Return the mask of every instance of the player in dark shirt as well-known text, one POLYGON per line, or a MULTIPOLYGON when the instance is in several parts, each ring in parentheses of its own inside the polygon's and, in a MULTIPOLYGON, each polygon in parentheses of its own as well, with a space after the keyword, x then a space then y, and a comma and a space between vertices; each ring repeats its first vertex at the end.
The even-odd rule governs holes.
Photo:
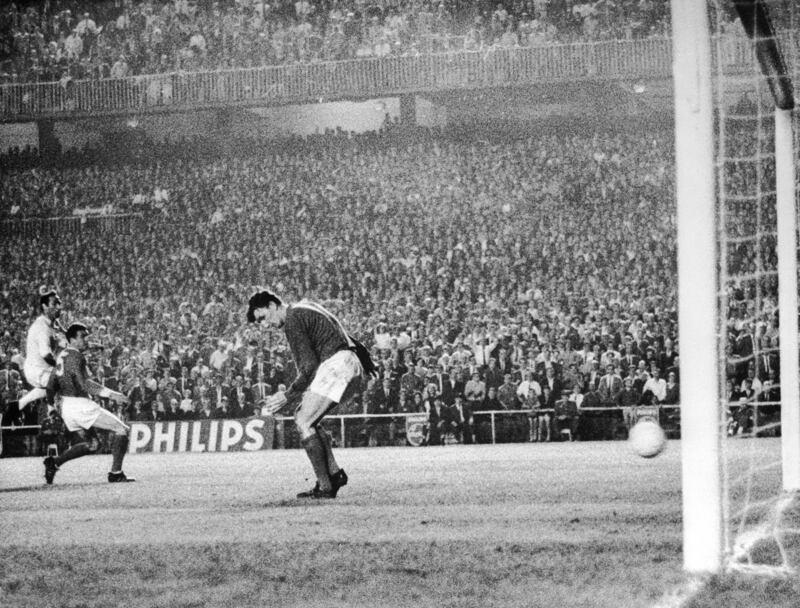
POLYGON ((116 416, 92 400, 90 396, 108 398, 123 403, 128 400, 124 395, 102 386, 88 378, 88 366, 83 351, 87 348, 87 326, 77 323, 68 328, 66 334, 68 345, 59 355, 56 361, 55 372, 51 376, 47 389, 48 401, 52 403, 57 392, 62 396, 61 415, 65 425, 73 436, 72 445, 62 454, 56 457, 48 456, 44 461, 46 483, 52 484, 55 474, 64 463, 70 460, 94 453, 99 449, 95 428, 114 432, 112 469, 108 474, 108 481, 113 483, 135 481, 122 471, 122 463, 127 449, 129 427, 116 416))
POLYGON ((375 373, 375 368, 366 349, 348 334, 336 317, 319 304, 306 299, 293 304, 286 304, 276 295, 268 291, 261 291, 250 297, 247 315, 248 322, 255 323, 265 322, 277 328, 283 328, 297 368, 297 376, 285 392, 279 392, 267 398, 264 409, 274 414, 289 403, 299 402, 295 412, 295 422, 303 445, 316 475, 317 483, 312 490, 298 494, 298 498, 335 498, 340 488, 347 484, 347 475, 338 465, 333 455, 330 436, 319 424, 323 417, 334 407, 352 394, 362 375, 375 373))

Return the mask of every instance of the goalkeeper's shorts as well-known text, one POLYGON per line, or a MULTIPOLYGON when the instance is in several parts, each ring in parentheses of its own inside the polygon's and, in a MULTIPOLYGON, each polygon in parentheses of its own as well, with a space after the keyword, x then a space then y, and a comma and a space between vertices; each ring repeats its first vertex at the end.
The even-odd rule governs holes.
POLYGON ((363 371, 361 364, 356 354, 349 350, 340 350, 320 364, 308 390, 318 395, 323 396, 336 403, 340 402, 344 393, 351 381, 361 375, 363 371))

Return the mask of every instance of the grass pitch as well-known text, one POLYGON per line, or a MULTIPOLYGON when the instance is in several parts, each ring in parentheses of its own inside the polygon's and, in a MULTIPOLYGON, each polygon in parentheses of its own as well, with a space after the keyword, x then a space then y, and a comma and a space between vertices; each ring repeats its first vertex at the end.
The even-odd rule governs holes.
MULTIPOLYGON (((44 484, 41 459, 0 459, 0 606, 167 608, 345 606, 380 608, 394 606, 600 608, 669 606, 664 596, 686 583, 681 567, 680 445, 673 441, 664 455, 650 461, 635 457, 624 442, 337 450, 351 481, 335 501, 305 502, 293 499, 295 493, 313 485, 304 453, 298 450, 245 453, 131 455, 124 468, 138 483, 109 485, 105 480, 111 456, 89 457, 65 464, 51 487, 44 484)), ((795 607, 800 605, 800 582, 796 578, 760 579, 736 576, 711 579, 685 606, 692 607, 795 607)), ((775 440, 757 440, 764 457, 777 458, 781 447, 775 440)))

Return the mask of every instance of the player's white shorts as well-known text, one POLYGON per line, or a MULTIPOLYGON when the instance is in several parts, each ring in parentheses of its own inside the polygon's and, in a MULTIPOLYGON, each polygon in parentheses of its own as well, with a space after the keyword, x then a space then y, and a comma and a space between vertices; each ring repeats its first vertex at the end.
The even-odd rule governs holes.
POLYGON ((54 368, 48 367, 49 368, 36 367, 28 365, 23 365, 23 372, 28 383, 35 388, 47 388, 47 386, 54 368))
POLYGON ((335 402, 339 403, 347 387, 353 379, 363 374, 361 363, 355 353, 349 350, 343 350, 337 352, 329 358, 320 364, 308 390, 318 395, 323 396, 335 402))
POLYGON ((81 429, 98 428, 124 434, 129 428, 119 418, 90 399, 82 397, 66 397, 62 398, 61 415, 66 427, 71 433, 81 429))

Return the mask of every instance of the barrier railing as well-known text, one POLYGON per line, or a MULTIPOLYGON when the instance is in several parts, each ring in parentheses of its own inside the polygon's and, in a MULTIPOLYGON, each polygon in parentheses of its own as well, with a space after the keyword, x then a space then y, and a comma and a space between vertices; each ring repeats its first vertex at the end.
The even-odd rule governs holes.
MULTIPOLYGON (((237 106, 262 106, 339 100, 431 91, 602 79, 671 78, 671 39, 662 37, 655 38, 510 48, 492 48, 476 51, 454 51, 425 54, 201 72, 181 72, 139 76, 123 79, 86 80, 49 83, 12 84, 0 86, 0 121, 19 121, 139 113, 183 109, 237 106)), ((725 57, 723 64, 728 69, 741 69, 750 65, 750 44, 744 37, 729 35, 718 46, 725 57)))
POLYGON ((27 217, 11 217, 7 219, 0 220, 0 235, 43 236, 87 230, 97 233, 108 232, 115 234, 129 229, 131 221, 140 220, 143 216, 139 213, 113 213, 109 214, 58 216, 49 218, 27 217))
MULTIPOLYGON (((396 445, 427 445, 430 439, 427 413, 361 414, 329 415, 322 423, 336 439, 337 447, 366 447, 396 445)), ((443 444, 454 442, 489 444, 563 439, 559 432, 563 425, 555 421, 553 409, 522 409, 473 412, 474 425, 454 435, 448 431, 436 442, 443 444), (545 424, 551 428, 545 435, 538 433, 542 429, 540 417, 550 415, 545 424)), ((604 439, 624 439, 627 435, 627 427, 638 419, 648 417, 656 418, 671 438, 680 438, 680 405, 644 406, 630 408, 612 407, 582 408, 576 421, 575 431, 581 440, 604 439)), ((153 451, 226 451, 232 448, 232 438, 247 441, 251 433, 225 433, 224 425, 251 425, 258 417, 239 421, 218 420, 228 443, 221 439, 213 448, 208 445, 188 447, 187 433, 173 427, 182 424, 189 425, 206 424, 195 420, 133 423, 134 430, 143 425, 162 425, 157 434, 162 442, 171 431, 169 439, 172 445, 169 450, 157 449, 153 451), (177 437, 183 438, 183 449, 178 444, 177 437)), ((7 448, 4 455, 39 455, 42 451, 39 425, 7 426, 2 427, 7 448), (16 447, 8 445, 16 440, 16 447)), ((285 449, 301 447, 292 417, 279 416, 274 418, 274 436, 270 426, 268 440, 260 449, 285 449)), ((775 421, 767 413, 760 415, 759 408, 777 408, 780 404, 776 402, 737 402, 729 404, 731 424, 735 425, 740 408, 750 408, 752 415, 752 428, 764 429, 759 434, 774 433, 775 421), (773 423, 765 426, 764 421, 773 423)), ((737 428, 730 426, 724 432, 737 435, 737 428)))

